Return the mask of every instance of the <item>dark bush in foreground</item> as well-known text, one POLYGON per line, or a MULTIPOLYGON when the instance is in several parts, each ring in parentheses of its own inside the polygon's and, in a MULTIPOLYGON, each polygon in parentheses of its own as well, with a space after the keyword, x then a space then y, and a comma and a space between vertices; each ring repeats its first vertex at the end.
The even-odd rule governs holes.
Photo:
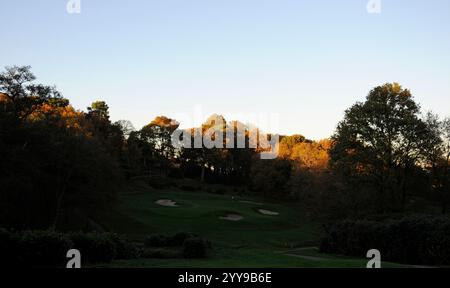
POLYGON ((346 220, 326 226, 326 234, 321 243, 320 250, 326 253, 334 253, 352 256, 365 257, 366 253, 369 249, 379 249, 383 260, 412 264, 443 265, 450 264, 450 219, 445 217, 423 216, 413 216, 397 220, 391 220, 380 222, 376 221, 354 220, 346 220))
POLYGON ((211 243, 201 238, 197 234, 188 232, 180 232, 172 235, 162 234, 154 234, 150 235, 145 239, 144 244, 145 248, 142 256, 145 258, 178 258, 182 257, 187 258, 202 258, 206 257, 207 249, 211 248, 211 243))
POLYGON ((81 256, 84 261, 92 263, 103 262, 109 262, 116 258, 117 252, 115 243, 110 234, 106 233, 86 233, 78 232, 70 234, 70 237, 73 243, 73 248, 77 249, 81 252, 81 256))
POLYGON ((123 236, 112 233, 101 233, 93 232, 89 233, 79 232, 73 232, 65 234, 52 231, 35 231, 13 232, 0 228, 0 252, 2 256, 2 266, 39 267, 64 267, 68 260, 66 256, 68 250, 73 249, 79 250, 81 254, 82 265, 89 263, 105 263, 116 259, 155 258, 169 259, 174 258, 202 258, 206 256, 206 250, 211 246, 209 242, 199 238, 197 234, 186 232, 180 232, 172 235, 158 234, 150 235, 146 240, 144 249, 139 248, 123 236))
POLYGON ((199 235, 194 233, 188 232, 178 232, 172 236, 172 241, 171 241, 174 246, 182 246, 186 240, 190 238, 194 238, 199 237, 199 235))
POLYGON ((68 260, 66 257, 67 251, 71 249, 78 249, 81 254, 82 263, 87 263, 109 262, 115 259, 134 259, 140 257, 140 249, 135 245, 122 236, 112 233, 92 233, 74 232, 66 234, 52 231, 33 231, 13 232, 0 228, 0 255, 2 255, 1 266, 44 267, 64 267, 68 260))
POLYGON ((207 247, 208 249, 208 243, 204 240, 200 238, 189 238, 184 241, 182 253, 184 258, 202 258, 206 257, 207 247))
POLYGON ((57 266, 64 267, 67 260, 66 255, 67 251, 71 249, 72 243, 68 237, 61 233, 50 231, 26 231, 12 237, 12 239, 16 239, 18 241, 12 245, 16 249, 12 251, 15 255, 15 263, 21 266, 57 266))
POLYGON ((198 235, 194 233, 186 232, 179 232, 177 233, 172 235, 162 234, 152 234, 147 237, 144 241, 144 245, 147 247, 171 247, 182 246, 185 240, 189 238, 198 237, 198 235))
POLYGON ((144 241, 144 246, 149 247, 167 247, 171 246, 170 243, 170 238, 168 235, 162 234, 152 234, 148 236, 147 236, 144 241))
POLYGON ((5 229, 1 228, 0 229, 0 254, 2 258, 2 261, 0 261, 0 267, 5 267, 13 265, 13 266, 17 264, 16 253, 18 244, 18 240, 16 236, 5 229))
POLYGON ((92 263, 105 262, 109 262, 115 259, 132 259, 139 258, 140 254, 139 248, 123 236, 113 233, 88 233, 77 232, 69 234, 73 244, 73 248, 77 249, 81 252, 82 258, 84 261, 92 263))
POLYGON ((145 258, 151 258, 168 259, 181 258, 182 256, 179 250, 179 249, 157 247, 152 248, 146 248, 143 250, 142 257, 145 258))
POLYGON ((114 243, 116 248, 116 258, 114 259, 135 259, 140 257, 140 249, 135 245, 123 236, 121 236, 117 234, 111 233, 110 236, 114 243))

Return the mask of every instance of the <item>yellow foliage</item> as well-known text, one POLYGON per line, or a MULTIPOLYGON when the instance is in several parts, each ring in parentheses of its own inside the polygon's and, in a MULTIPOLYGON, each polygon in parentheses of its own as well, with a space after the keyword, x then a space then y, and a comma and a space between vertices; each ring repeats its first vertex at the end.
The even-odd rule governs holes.
POLYGON ((326 169, 329 161, 329 150, 331 146, 331 142, 328 138, 317 142, 315 141, 306 141, 289 145, 286 143, 280 142, 279 156, 283 158, 292 160, 296 162, 301 167, 312 169, 326 169))
POLYGON ((82 133, 87 135, 87 131, 84 131, 83 126, 85 126, 85 121, 84 113, 76 110, 70 105, 63 107, 57 107, 53 105, 46 103, 37 106, 33 111, 28 117, 28 121, 35 121, 52 120, 58 126, 63 127, 77 131, 78 133, 82 133))

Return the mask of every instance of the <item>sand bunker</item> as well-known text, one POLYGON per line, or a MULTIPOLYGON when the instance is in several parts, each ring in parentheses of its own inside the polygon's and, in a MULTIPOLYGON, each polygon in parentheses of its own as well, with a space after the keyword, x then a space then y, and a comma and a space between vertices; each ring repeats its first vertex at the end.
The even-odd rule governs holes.
POLYGON ((277 212, 272 211, 263 209, 258 209, 258 212, 262 214, 272 216, 276 216, 280 214, 277 212))
POLYGON ((243 216, 242 216, 238 214, 227 214, 224 216, 223 216, 219 218, 223 220, 234 221, 239 221, 243 219, 243 216))
POLYGON ((155 203, 162 206, 171 207, 178 207, 178 206, 175 201, 174 201, 167 199, 159 199, 161 200, 157 200, 155 203))

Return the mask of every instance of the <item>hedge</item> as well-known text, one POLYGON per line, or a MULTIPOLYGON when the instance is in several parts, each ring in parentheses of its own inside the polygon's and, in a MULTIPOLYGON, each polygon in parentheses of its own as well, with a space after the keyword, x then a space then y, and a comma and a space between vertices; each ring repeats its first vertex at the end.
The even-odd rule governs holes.
POLYGON ((325 228, 325 235, 321 241, 320 250, 326 253, 331 253, 361 257, 365 257, 368 249, 378 249, 381 253, 382 260, 411 264, 440 265, 446 265, 450 264, 450 220, 448 217, 430 216, 411 216, 400 219, 381 221, 351 220, 346 220, 327 225, 325 228))

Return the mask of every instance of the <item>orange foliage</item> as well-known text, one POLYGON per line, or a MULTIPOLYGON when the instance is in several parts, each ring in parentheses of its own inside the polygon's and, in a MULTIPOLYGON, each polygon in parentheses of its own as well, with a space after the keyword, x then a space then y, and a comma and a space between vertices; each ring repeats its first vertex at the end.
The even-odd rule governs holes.
POLYGON ((328 138, 317 142, 315 141, 306 141, 300 142, 293 144, 286 143, 292 141, 283 141, 280 143, 279 156, 283 158, 292 160, 296 162, 300 167, 311 169, 326 169, 328 165, 329 159, 329 150, 331 146, 331 142, 328 138))
POLYGON ((8 96, 7 98, 6 94, 0 93, 0 103, 7 102, 8 100, 8 96))
POLYGON ((62 127, 76 131, 76 132, 86 134, 86 131, 83 131, 85 116, 83 112, 75 110, 70 104, 64 107, 57 107, 53 105, 46 103, 42 104, 37 106, 32 113, 28 117, 28 121, 33 121, 52 120, 57 126, 62 127))
POLYGON ((165 116, 157 116, 150 124, 149 126, 152 127, 156 126, 161 128, 162 129, 166 129, 171 132, 172 132, 178 128, 179 127, 179 123, 175 120, 167 117, 165 116))

